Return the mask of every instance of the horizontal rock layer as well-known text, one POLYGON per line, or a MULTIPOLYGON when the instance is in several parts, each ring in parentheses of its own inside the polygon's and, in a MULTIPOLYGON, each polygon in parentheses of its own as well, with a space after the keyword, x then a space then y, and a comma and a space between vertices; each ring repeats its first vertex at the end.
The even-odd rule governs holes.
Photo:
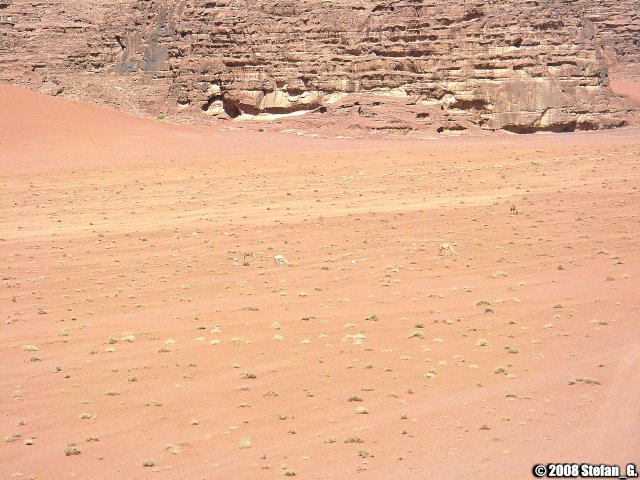
POLYGON ((278 1, 198 0, 26 1, 0 0, 0 81, 23 84, 42 91, 110 104, 135 112, 166 113, 193 118, 226 118, 244 115, 314 112, 310 119, 347 113, 374 119, 375 128, 425 128, 441 132, 478 127, 523 132, 610 128, 624 125, 630 120, 623 102, 608 89, 610 73, 640 78, 640 13, 633 3, 608 0, 453 0, 447 3, 417 0, 394 1, 342 0, 278 1), (388 112, 404 112, 400 123, 388 112))

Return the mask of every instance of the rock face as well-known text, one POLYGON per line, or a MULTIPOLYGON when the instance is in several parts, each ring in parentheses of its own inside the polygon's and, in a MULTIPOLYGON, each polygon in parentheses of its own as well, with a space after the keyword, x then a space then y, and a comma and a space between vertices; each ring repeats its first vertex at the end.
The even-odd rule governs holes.
POLYGON ((167 113, 192 119, 233 118, 242 115, 312 113, 305 118, 325 124, 334 116, 354 118, 353 127, 398 130, 424 129, 442 132, 477 128, 521 132, 609 128, 626 125, 630 118, 625 104, 608 89, 610 74, 640 78, 640 11, 632 3, 609 0, 452 0, 446 3, 421 0, 310 0, 299 2, 291 0, 117 0, 105 1, 63 0, 36 1, 0 0, 0 81, 24 84, 42 91, 112 104, 134 112, 167 113))

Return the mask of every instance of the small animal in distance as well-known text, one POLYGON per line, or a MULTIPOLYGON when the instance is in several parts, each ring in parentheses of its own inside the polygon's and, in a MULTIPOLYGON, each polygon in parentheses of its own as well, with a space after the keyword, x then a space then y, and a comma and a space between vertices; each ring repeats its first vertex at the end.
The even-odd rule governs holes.
POLYGON ((455 254, 456 252, 453 247, 453 246, 448 243, 441 243, 439 247, 439 255, 442 255, 444 251, 444 255, 447 256, 451 253, 455 254))

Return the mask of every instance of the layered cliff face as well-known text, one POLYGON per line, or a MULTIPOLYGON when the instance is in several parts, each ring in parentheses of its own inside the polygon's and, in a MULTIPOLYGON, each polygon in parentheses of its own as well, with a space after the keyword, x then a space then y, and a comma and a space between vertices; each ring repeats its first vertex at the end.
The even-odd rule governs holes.
POLYGON ((25 84, 44 91, 121 106, 132 111, 180 115, 194 119, 231 118, 250 115, 313 112, 305 117, 324 124, 334 117, 352 117, 354 126, 376 129, 458 131, 475 128, 524 132, 609 128, 624 125, 630 120, 625 105, 608 88, 610 72, 640 77, 640 12, 629 3, 610 0, 495 0, 455 0, 450 2, 341 0, 278 1, 190 0, 41 1, 0 0, 0 81, 25 84))

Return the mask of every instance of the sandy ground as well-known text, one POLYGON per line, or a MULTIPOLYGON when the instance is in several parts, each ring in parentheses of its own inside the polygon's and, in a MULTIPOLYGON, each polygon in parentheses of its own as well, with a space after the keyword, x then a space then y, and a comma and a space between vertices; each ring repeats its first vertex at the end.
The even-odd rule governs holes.
POLYGON ((624 79, 620 80, 615 80, 611 82, 610 87, 615 93, 629 97, 635 101, 640 102, 640 82, 629 79, 624 79))
POLYGON ((180 127, 129 117, 105 109, 52 99, 10 87, 0 87, 1 250, 0 405, 0 477, 51 479, 264 479, 295 475, 304 479, 526 479, 537 462, 640 463, 640 322, 640 210, 640 136, 637 129, 564 135, 509 136, 431 141, 351 141, 180 127), (452 244, 455 254, 438 255, 441 242, 452 244), (286 256, 289 266, 274 266, 274 255, 286 256))

